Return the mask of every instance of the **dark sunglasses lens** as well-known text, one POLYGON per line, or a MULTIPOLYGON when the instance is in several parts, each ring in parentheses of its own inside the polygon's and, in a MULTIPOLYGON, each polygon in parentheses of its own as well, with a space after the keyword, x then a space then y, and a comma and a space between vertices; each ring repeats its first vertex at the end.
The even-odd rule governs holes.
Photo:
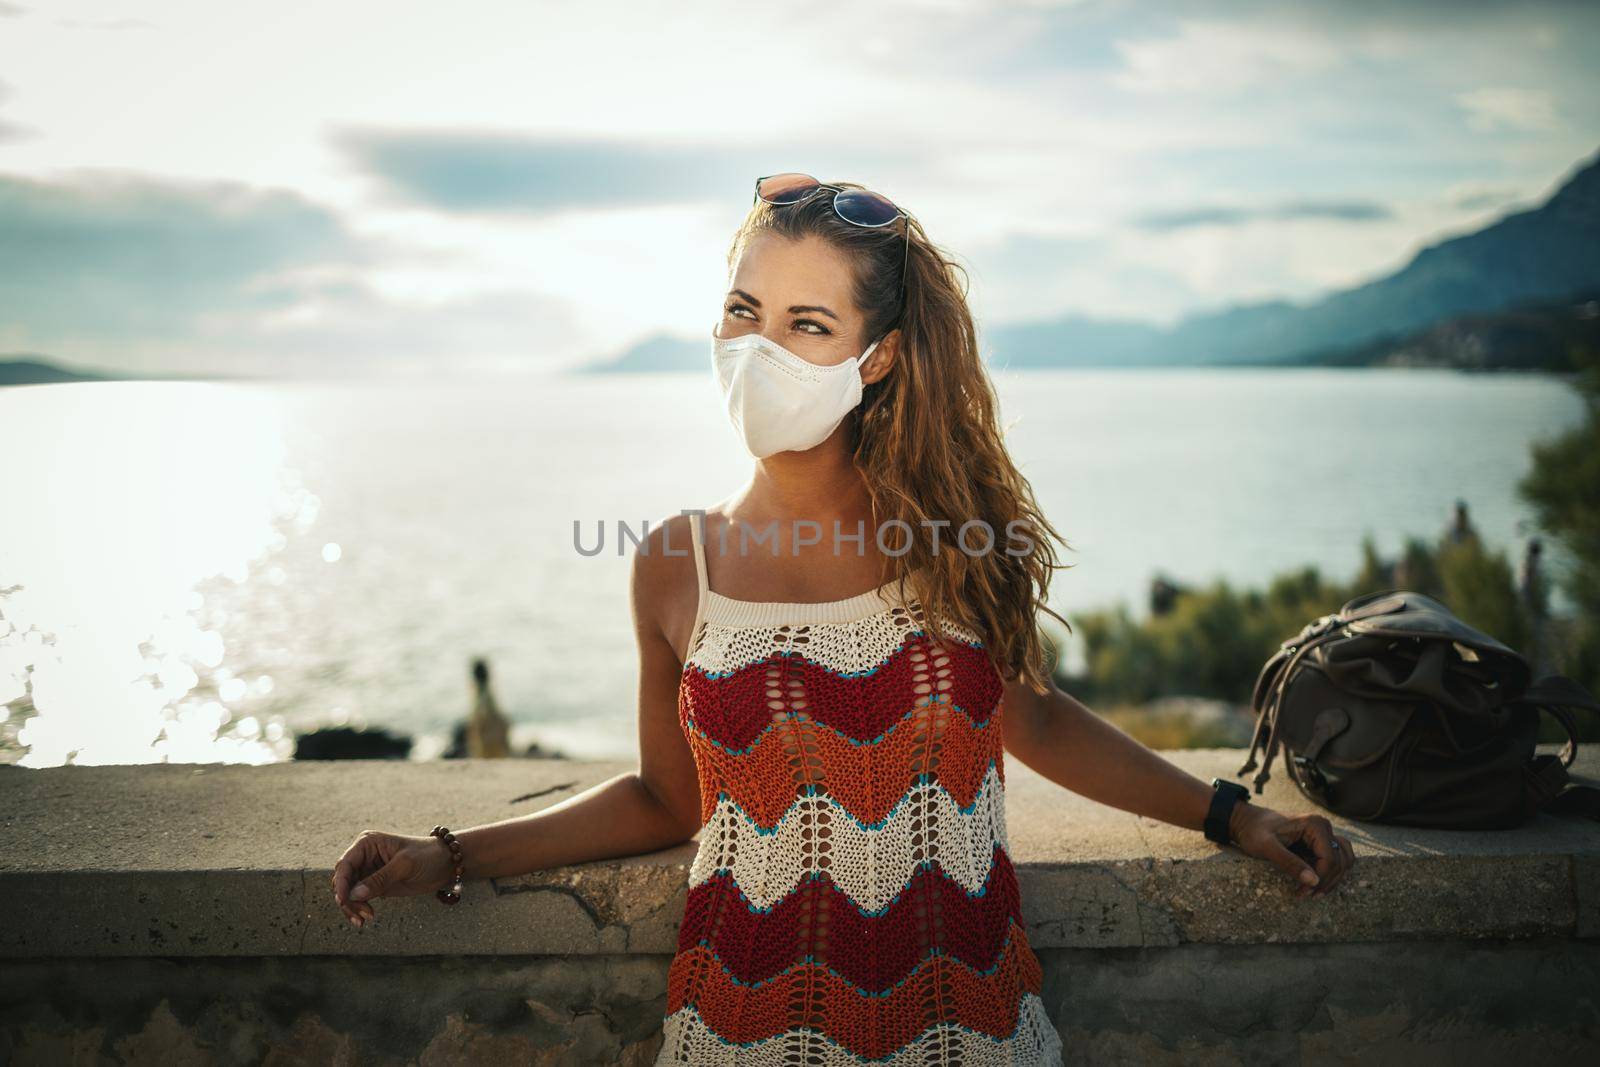
POLYGON ((869 227, 879 227, 887 225, 899 216, 900 212, 893 203, 878 194, 861 190, 846 190, 838 193, 834 201, 834 207, 841 217, 854 224, 869 227))
POLYGON ((757 191, 760 199, 775 204, 789 204, 801 200, 816 190, 820 184, 818 180, 809 175, 801 173, 785 173, 764 178, 758 184, 757 191))

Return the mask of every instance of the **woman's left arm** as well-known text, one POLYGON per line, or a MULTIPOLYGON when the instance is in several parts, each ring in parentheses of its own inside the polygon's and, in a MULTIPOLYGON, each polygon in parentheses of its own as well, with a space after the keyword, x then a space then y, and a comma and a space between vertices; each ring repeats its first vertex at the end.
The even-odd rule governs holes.
MULTIPOLYGON (((1002 718, 1005 750, 1026 765, 1056 783, 1096 802, 1202 832, 1214 789, 1179 767, 1096 714, 1052 683, 1042 695, 1015 679, 1006 685, 1002 718)), ((1230 834, 1240 851, 1271 862, 1302 883, 1297 889, 1300 897, 1324 895, 1336 886, 1355 858, 1350 841, 1335 834, 1328 818, 1318 814, 1285 815, 1252 802, 1234 804, 1230 818, 1230 834), (1288 847, 1302 841, 1316 856, 1314 869, 1288 847)))

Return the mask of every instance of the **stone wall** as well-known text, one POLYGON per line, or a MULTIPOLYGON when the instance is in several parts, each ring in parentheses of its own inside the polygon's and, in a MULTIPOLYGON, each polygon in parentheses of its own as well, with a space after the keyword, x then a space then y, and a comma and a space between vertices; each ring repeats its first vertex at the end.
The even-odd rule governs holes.
MULTIPOLYGON (((629 768, 620 764, 547 761, 0 768, 0 885, 13 917, 0 933, 0 1063, 33 1064, 649 1064, 659 1043, 667 972, 694 847, 473 884, 455 909, 422 897, 377 902, 378 921, 355 930, 332 903, 327 876, 341 851, 365 827, 420 833, 439 821, 457 828, 536 810, 629 768)), ((1009 760, 1008 825, 1032 942, 1046 970, 1045 998, 1072 1063, 1507 1063, 1524 1056, 1593 1062, 1600 1053, 1600 823, 1544 816, 1520 830, 1464 833, 1342 823, 1360 859, 1344 885, 1326 900, 1300 900, 1278 870, 1188 831, 1104 807, 1063 790, 1009 760)), ((1234 773, 1244 752, 1225 748, 1166 754, 1201 778, 1234 773)), ((1260 801, 1287 812, 1307 809, 1279 768, 1260 801)), ((1583 752, 1577 770, 1593 780, 1600 763, 1583 752)))

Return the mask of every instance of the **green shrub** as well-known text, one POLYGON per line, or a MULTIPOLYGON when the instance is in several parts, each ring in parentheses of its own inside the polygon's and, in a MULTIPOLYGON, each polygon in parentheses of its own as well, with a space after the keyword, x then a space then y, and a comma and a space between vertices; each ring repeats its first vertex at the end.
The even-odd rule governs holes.
MULTIPOLYGON (((1328 582, 1313 565, 1274 576, 1264 590, 1237 590, 1224 580, 1178 593, 1168 612, 1137 621, 1125 605, 1070 616, 1073 628, 1085 651, 1086 674, 1075 677, 1065 674, 1056 658, 1057 683, 1089 704, 1113 707, 1138 722, 1136 706, 1168 696, 1198 696, 1248 705, 1262 665, 1309 621, 1336 610, 1358 595, 1390 588, 1411 589, 1439 599, 1467 623, 1522 651, 1533 628, 1519 593, 1515 571, 1504 551, 1486 549, 1476 535, 1430 547, 1423 539, 1409 538, 1396 562, 1380 560, 1369 534, 1363 541, 1363 562, 1350 583, 1328 582)), ((1575 676, 1592 669, 1600 649, 1591 632, 1566 620, 1553 627, 1557 668, 1575 676)), ((1546 722, 1544 740, 1561 739, 1553 723, 1546 722)), ((1060 639, 1051 635, 1051 649, 1059 652, 1060 639)), ((1595 733, 1590 721, 1582 736, 1595 733)))

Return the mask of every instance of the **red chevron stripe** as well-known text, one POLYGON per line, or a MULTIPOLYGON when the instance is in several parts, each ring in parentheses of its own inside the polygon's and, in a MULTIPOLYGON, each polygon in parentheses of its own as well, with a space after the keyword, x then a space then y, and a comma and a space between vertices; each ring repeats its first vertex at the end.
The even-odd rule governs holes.
POLYGON ((724 871, 691 890, 679 936, 680 951, 705 941, 738 980, 750 983, 766 980, 810 955, 866 992, 882 992, 914 970, 935 947, 981 971, 994 965, 1011 922, 1023 922, 1015 871, 1004 849, 997 845, 984 892, 971 896, 936 865, 919 868, 896 899, 880 915, 867 915, 825 874, 803 880, 790 894, 766 911, 753 911, 730 873, 724 871))
POLYGON ((747 1043, 800 1027, 816 1028, 857 1055, 872 1059, 887 1058, 932 1026, 951 1021, 1000 1039, 1015 1031, 1022 995, 1042 990, 1042 970, 1019 925, 1015 926, 996 970, 982 976, 960 962, 934 955, 887 996, 867 996, 820 965, 808 964, 758 987, 744 986, 725 973, 708 947, 698 946, 676 956, 668 976, 668 1014, 692 1002, 708 1026, 727 1041, 747 1043))
POLYGON ((777 718, 799 711, 856 741, 869 742, 882 735, 920 701, 940 693, 978 723, 986 722, 999 706, 1004 686, 984 648, 953 641, 941 650, 924 633, 913 633, 875 672, 852 677, 843 676, 797 653, 772 653, 723 677, 712 677, 693 665, 686 667, 680 688, 679 722, 687 729, 691 725, 720 745, 736 752, 747 748, 777 718))
POLYGON ((688 735, 701 783, 701 824, 710 819, 723 793, 762 827, 774 827, 806 787, 820 786, 863 824, 879 823, 923 774, 930 774, 963 807, 971 807, 992 761, 1003 786, 1005 773, 1003 735, 998 721, 992 718, 980 728, 955 706, 941 702, 916 708, 874 745, 858 745, 804 713, 771 729, 743 754, 733 755, 693 728, 688 735))

